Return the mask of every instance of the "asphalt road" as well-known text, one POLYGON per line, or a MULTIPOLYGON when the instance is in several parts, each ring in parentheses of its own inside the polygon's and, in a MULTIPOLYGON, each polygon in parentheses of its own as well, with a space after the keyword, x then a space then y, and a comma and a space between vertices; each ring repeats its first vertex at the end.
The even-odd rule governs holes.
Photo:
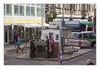
MULTIPOLYGON (((16 59, 17 54, 18 55, 15 51, 12 51, 4 53, 4 65, 58 65, 58 62, 56 61, 52 61, 42 60, 28 59, 16 59)), ((91 52, 86 54, 79 57, 75 58, 72 59, 67 61, 63 61, 63 63, 61 64, 66 65, 86 65, 86 60, 88 59, 92 59, 94 64, 96 64, 96 48, 92 48, 94 50, 91 52)), ((25 54, 20 51, 20 55, 24 55, 25 54)), ((29 48, 28 47, 26 52, 29 52, 29 48)), ((91 49, 91 48, 87 48, 90 49, 91 49)), ((86 49, 85 47, 84 49, 86 49)))

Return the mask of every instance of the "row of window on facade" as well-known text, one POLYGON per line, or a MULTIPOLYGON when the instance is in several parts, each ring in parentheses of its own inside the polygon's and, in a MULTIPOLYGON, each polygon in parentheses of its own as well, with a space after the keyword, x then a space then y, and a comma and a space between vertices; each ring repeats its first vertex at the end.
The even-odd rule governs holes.
MULTIPOLYGON (((26 9, 25 11, 24 8, 25 10, 25 6, 15 5, 14 4, 14 8, 12 8, 12 5, 10 4, 4 4, 4 15, 12 15, 12 9, 15 9, 14 10, 14 16, 24 16, 25 15, 24 12, 26 11, 26 16, 41 16, 41 3, 39 7, 39 4, 37 7, 33 6, 28 6, 27 4, 26 9), (36 7, 36 10, 35 9, 36 7), (35 13, 36 12, 36 15, 35 13)), ((43 12, 45 12, 44 9, 43 7, 43 12)), ((43 14, 44 16, 44 13, 43 14)))

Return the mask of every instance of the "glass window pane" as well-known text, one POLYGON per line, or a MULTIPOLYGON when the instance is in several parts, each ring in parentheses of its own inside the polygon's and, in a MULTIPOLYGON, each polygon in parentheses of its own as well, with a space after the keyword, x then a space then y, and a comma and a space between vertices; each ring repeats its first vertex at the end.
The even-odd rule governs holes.
POLYGON ((31 7, 31 16, 35 16, 35 7, 31 7))
POLYGON ((41 8, 37 8, 37 16, 41 16, 41 8))
POLYGON ((58 34, 56 34, 56 40, 60 39, 59 38, 58 34))
POLYGON ((82 34, 79 34, 78 38, 82 38, 82 34))
POLYGON ((42 4, 42 7, 44 7, 44 4, 42 4))
POLYGON ((30 7, 27 6, 26 9, 26 15, 29 16, 30 16, 30 7))
POLYGON ((37 4, 37 6, 41 6, 41 4, 37 4))
POLYGON ((73 38, 77 38, 78 36, 78 34, 72 34, 71 38, 72 37, 73 38))
POLYGON ((36 4, 30 4, 34 6, 36 4))
POLYGON ((26 4, 29 5, 31 4, 26 4))
POLYGON ((6 9, 5 11, 6 5, 4 3, 4 15, 6 15, 6 9))
POLYGON ((6 5, 6 9, 7 11, 6 10, 7 15, 12 15, 12 5, 8 4, 6 5))
POLYGON ((18 10, 18 5, 14 5, 14 15, 19 15, 18 10))
POLYGON ((24 6, 20 6, 20 15, 23 16, 24 16, 24 6))

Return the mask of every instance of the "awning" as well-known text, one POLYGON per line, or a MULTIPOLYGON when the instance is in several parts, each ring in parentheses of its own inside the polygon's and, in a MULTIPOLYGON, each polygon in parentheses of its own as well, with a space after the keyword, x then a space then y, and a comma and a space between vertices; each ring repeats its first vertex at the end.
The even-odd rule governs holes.
POLYGON ((41 27, 41 25, 34 23, 32 24, 27 24, 23 25, 24 27, 29 28, 37 27, 41 27))
MULTIPOLYGON (((43 27, 49 27, 50 25, 46 23, 43 23, 43 27)), ((41 25, 42 28, 42 23, 36 23, 39 24, 41 25)))
POLYGON ((10 26, 12 24, 10 23, 4 23, 4 26, 10 26))
POLYGON ((13 23, 13 25, 21 26, 25 24, 23 23, 13 23))
POLYGON ((95 24, 93 22, 85 21, 80 21, 80 24, 89 25, 95 24))

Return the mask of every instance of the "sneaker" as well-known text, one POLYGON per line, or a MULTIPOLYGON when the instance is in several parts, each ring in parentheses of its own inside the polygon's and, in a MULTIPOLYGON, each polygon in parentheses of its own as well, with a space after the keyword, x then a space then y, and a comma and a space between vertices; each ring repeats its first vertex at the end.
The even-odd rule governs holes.
POLYGON ((18 53, 18 51, 15 52, 18 53))

